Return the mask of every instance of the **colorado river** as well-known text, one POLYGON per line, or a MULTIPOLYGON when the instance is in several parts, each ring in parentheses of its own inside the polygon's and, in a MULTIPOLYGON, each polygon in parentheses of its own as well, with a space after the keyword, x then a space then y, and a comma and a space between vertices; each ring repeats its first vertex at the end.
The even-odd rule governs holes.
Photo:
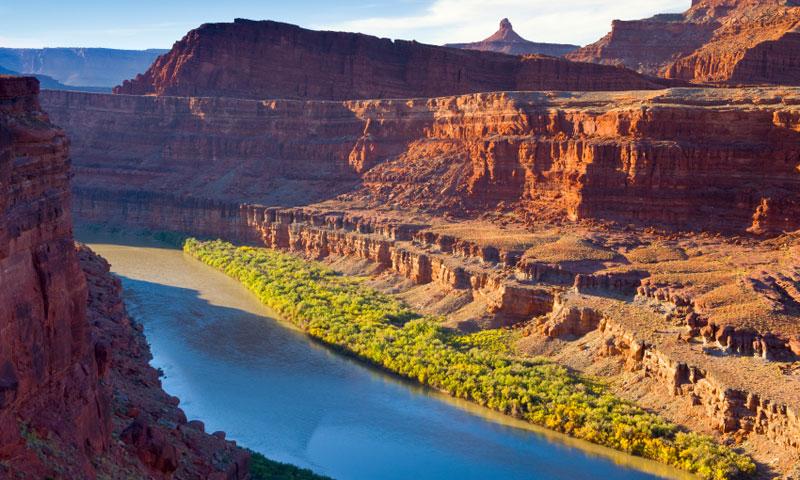
POLYGON ((78 237, 107 259, 123 283, 125 301, 131 316, 142 323, 153 354, 153 365, 165 371, 164 386, 168 393, 178 396, 188 417, 204 421, 208 431, 225 430, 230 438, 273 459, 305 467, 340 480, 633 479, 676 476, 672 469, 533 429, 498 414, 452 400, 380 372, 324 348, 281 321, 235 281, 176 250, 138 239, 134 241, 83 233, 78 237))

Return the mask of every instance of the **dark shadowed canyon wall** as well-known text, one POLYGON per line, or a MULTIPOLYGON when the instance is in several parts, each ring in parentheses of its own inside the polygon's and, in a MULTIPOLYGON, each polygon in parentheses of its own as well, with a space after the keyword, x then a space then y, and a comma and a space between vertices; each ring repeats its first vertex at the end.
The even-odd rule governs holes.
POLYGON ((38 104, 39 82, 29 77, 0 77, 0 286, 0 478, 120 478, 143 479, 191 478, 246 479, 248 455, 231 443, 205 433, 197 423, 191 423, 177 406, 178 401, 162 391, 157 372, 149 366, 149 351, 139 328, 125 313, 118 281, 110 276, 107 264, 84 248, 77 250, 72 237, 69 144, 64 131, 54 126, 38 104))
POLYGON ((268 21, 237 20, 233 23, 206 24, 190 32, 166 54, 159 57, 147 71, 114 89, 118 94, 189 96, 215 96, 256 99, 277 98, 302 98, 332 100, 364 98, 392 98, 429 97, 501 90, 630 90, 663 88, 665 81, 646 77, 626 69, 541 56, 517 57, 494 52, 483 52, 434 46, 408 41, 383 39, 362 34, 308 30, 292 25, 268 21))

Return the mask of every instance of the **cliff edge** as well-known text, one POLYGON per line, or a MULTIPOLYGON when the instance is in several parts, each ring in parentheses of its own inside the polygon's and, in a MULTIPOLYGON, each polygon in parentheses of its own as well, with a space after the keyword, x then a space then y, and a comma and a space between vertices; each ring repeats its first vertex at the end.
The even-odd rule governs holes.
POLYGON ((184 417, 175 400, 162 391, 157 372, 149 364, 149 350, 139 330, 123 310, 118 281, 109 276, 107 264, 83 249, 76 250, 72 232, 69 143, 64 132, 52 125, 38 102, 39 82, 32 77, 0 77, 0 286, 0 478, 128 478, 135 479, 200 478, 247 479, 248 455, 230 442, 208 435, 184 417))
POLYGON ((795 0, 695 0, 685 13, 657 15, 648 19, 632 21, 614 21, 610 33, 598 41, 566 56, 572 60, 624 66, 646 74, 701 83, 740 85, 773 84, 800 85, 800 4, 795 0))
POLYGON ((518 57, 494 52, 482 52, 427 45, 412 41, 392 40, 354 33, 307 30, 293 25, 269 21, 237 20, 233 23, 206 24, 190 32, 166 54, 159 57, 146 72, 113 89, 118 94, 184 96, 209 96, 260 99, 274 98, 336 100, 367 98, 431 97, 500 90, 631 90, 663 88, 664 80, 649 78, 626 69, 541 56, 518 57))

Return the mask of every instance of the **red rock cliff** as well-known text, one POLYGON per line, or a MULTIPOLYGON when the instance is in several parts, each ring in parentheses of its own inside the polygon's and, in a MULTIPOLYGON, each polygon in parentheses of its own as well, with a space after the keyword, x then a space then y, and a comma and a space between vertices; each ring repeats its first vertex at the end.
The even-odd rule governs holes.
POLYGON ((156 371, 150 367, 146 345, 123 311, 119 288, 102 288, 105 284, 115 285, 106 268, 93 268, 88 285, 82 268, 94 262, 85 252, 80 264, 72 237, 67 136, 52 124, 38 104, 39 83, 34 78, 0 77, 0 286, 0 478, 37 478, 92 479, 96 478, 167 479, 177 472, 185 478, 246 478, 247 455, 232 444, 186 427, 187 421, 174 400, 161 390, 156 371), (226 461, 211 460, 215 453, 226 455, 226 461), (165 427, 167 419, 174 422, 175 428, 165 427))
POLYGON ((647 78, 625 69, 574 62, 548 57, 515 57, 492 52, 466 51, 399 40, 382 39, 360 34, 308 30, 292 25, 268 21, 237 20, 233 23, 206 24, 190 32, 166 54, 158 58, 146 72, 116 88, 114 92, 120 94, 188 96, 219 96, 256 99, 275 98, 302 98, 336 100, 360 98, 388 98, 429 97, 498 90, 626 90, 662 88, 658 80, 647 78))
POLYGON ((644 73, 676 79, 707 83, 752 84, 800 84, 800 6, 795 0, 694 0, 689 10, 682 14, 666 14, 639 21, 615 21, 609 34, 597 42, 568 55, 573 60, 626 66, 644 73))
POLYGON ((37 103, 38 81, 33 78, 0 78, 0 228, 0 330, 0 455, 5 461, 0 472, 19 472, 41 479, 54 470, 46 457, 38 457, 35 446, 44 431, 50 436, 41 440, 56 442, 71 459, 64 472, 73 478, 87 478, 93 470, 89 457, 107 448, 110 437, 110 418, 104 391, 100 388, 98 368, 86 320, 87 289, 73 247, 69 201, 67 142, 65 134, 51 125, 37 103))
MULTIPOLYGON (((431 99, 334 102, 263 101, 95 95, 66 92, 45 92, 46 107, 73 138, 79 213, 97 212, 98 201, 116 203, 115 215, 134 216, 170 215, 192 209, 207 200, 275 205, 302 205, 342 195, 376 205, 390 203, 400 208, 479 213, 487 209, 514 208, 541 218, 604 219, 726 231, 772 233, 800 228, 800 192, 799 93, 794 89, 694 90, 677 89, 664 92, 592 93, 495 93, 431 99), (171 210, 150 211, 151 200, 171 210)), ((199 222, 208 218, 190 216, 188 221, 199 222)))

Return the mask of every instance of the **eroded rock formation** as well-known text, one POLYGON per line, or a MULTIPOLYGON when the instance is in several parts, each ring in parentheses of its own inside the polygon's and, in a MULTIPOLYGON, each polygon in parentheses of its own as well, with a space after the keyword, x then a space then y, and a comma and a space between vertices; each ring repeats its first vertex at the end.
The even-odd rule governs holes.
POLYGON ((141 326, 129 317, 123 304, 121 282, 111 274, 109 264, 85 246, 79 246, 78 251, 79 262, 87 280, 89 297, 87 319, 93 334, 95 354, 100 371, 107 385, 111 428, 114 437, 119 438, 103 456, 103 461, 98 468, 98 476, 109 478, 243 480, 248 478, 249 454, 221 436, 207 433, 201 421, 188 421, 182 410, 178 407, 179 399, 169 395, 162 390, 158 371, 149 365, 151 354, 141 326))
MULTIPOLYGON (((47 108, 73 139, 79 210, 84 211, 84 199, 109 201, 114 195, 122 205, 132 198, 150 195, 183 195, 183 200, 167 203, 172 210, 194 198, 272 205, 299 205, 338 197, 374 205, 391 204, 398 208, 455 213, 510 209, 531 217, 569 220, 594 219, 743 233, 775 234, 800 228, 800 162, 799 91, 779 88, 739 90, 672 90, 660 92, 595 93, 495 93, 431 99, 334 102, 263 101, 100 95, 47 91, 44 96, 47 108)), ((131 206, 125 214, 134 215, 137 207, 131 206)))
POLYGON ((691 8, 682 14, 665 14, 638 21, 614 21, 611 32, 599 41, 567 55, 572 60, 625 66, 647 74, 703 83, 797 85, 800 81, 800 4, 793 0, 693 0, 691 8))
POLYGON ((70 461, 63 466, 66 475, 76 478, 88 478, 93 470, 90 458, 108 448, 111 429, 106 394, 99 381, 100 375, 86 318, 87 286, 78 264, 71 236, 72 227, 69 206, 68 142, 64 133, 52 126, 38 104, 38 81, 32 78, 2 77, 0 83, 0 243, 0 358, 0 456, 9 463, 0 464, 0 471, 9 476, 18 473, 44 479, 55 467, 38 456, 34 446, 51 441, 70 461))
POLYGON ((267 21, 237 20, 233 23, 206 24, 190 32, 166 54, 159 57, 146 72, 114 89, 119 94, 186 96, 215 96, 256 99, 272 98, 342 100, 346 99, 428 97, 500 90, 630 90, 662 88, 665 81, 642 76, 626 69, 538 56, 519 57, 490 52, 477 52, 427 45, 409 41, 382 39, 361 34, 307 30, 293 25, 267 21))
POLYGON ((671 394, 688 403, 701 427, 778 446, 788 455, 797 455, 796 375, 790 367, 797 356, 800 239, 784 232, 798 229, 798 90, 784 87, 755 89, 676 89, 654 92, 598 93, 512 92, 426 99, 332 102, 107 95, 49 92, 43 98, 56 119, 75 137, 76 209, 82 220, 187 232, 285 249, 327 261, 365 265, 397 291, 412 291, 406 299, 422 310, 447 315, 448 325, 465 330, 521 324, 549 342, 598 343, 579 355, 608 359, 657 384, 653 395, 671 394), (671 232, 650 233, 634 224, 667 226, 671 232), (528 218, 530 228, 511 227, 509 217, 528 218), (499 226, 481 219, 496 210, 499 226), (690 228, 715 230, 714 234, 675 231, 690 228), (742 378, 741 371, 758 372, 758 380, 742 378), (736 237, 718 236, 719 231, 735 232, 736 237))
POLYGON ((448 47, 471 50, 486 51, 490 51, 514 55, 536 55, 563 56, 580 48, 578 45, 546 43, 540 43, 528 41, 515 32, 509 20, 505 17, 500 23, 499 30, 489 37, 479 42, 469 43, 454 43, 444 45, 448 47))
POLYGON ((73 242, 70 204, 68 142, 63 131, 53 126, 38 104, 39 85, 37 79, 22 77, 0 77, 0 286, 0 467, 0 477, 5 478, 170 478, 177 470, 196 474, 195 478, 246 478, 247 455, 233 445, 197 432, 185 433, 186 421, 176 402, 161 391, 157 373, 148 364, 147 346, 124 314, 119 289, 106 270, 91 266, 99 261, 83 253, 82 262, 90 271, 88 286, 73 242), (131 422, 138 421, 144 433, 120 444, 116 438, 128 428, 117 407, 126 407, 131 422), (225 461, 212 461, 213 453, 224 454, 225 461), (125 405, 120 405, 120 398, 127 398, 125 405))

